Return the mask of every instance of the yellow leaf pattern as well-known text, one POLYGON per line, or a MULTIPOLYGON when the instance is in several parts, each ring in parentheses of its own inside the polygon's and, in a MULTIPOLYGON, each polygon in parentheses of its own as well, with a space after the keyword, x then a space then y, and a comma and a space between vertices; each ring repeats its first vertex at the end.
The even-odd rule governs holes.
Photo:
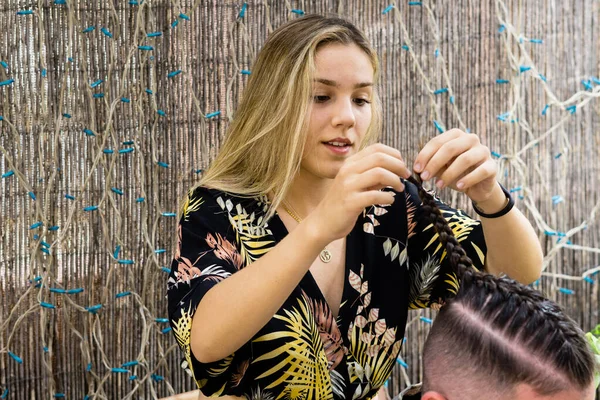
MULTIPOLYGON (((180 318, 176 320, 171 321, 172 326, 172 330, 179 345, 183 349, 185 357, 187 362, 187 366, 190 370, 193 377, 193 368, 191 358, 191 347, 190 342, 191 334, 192 316, 189 309, 187 310, 182 309, 180 318)), ((202 388, 202 382, 196 381, 198 387, 202 388)))
POLYGON ((193 195, 193 192, 189 192, 187 196, 186 202, 184 204, 182 208, 182 217, 184 221, 189 221, 189 214, 193 212, 197 211, 204 202, 203 198, 199 197, 195 198, 193 195))
POLYGON ((252 364, 274 359, 281 360, 273 367, 256 378, 270 382, 264 389, 271 389, 283 384, 281 392, 277 399, 285 398, 313 400, 324 399, 333 399, 330 376, 327 367, 327 358, 323 350, 323 346, 320 335, 315 323, 314 316, 310 311, 305 298, 302 296, 297 299, 297 305, 289 310, 284 310, 284 315, 277 315, 273 317, 284 322, 288 332, 275 332, 257 338, 254 342, 269 341, 287 339, 285 345, 281 345, 274 350, 255 359, 252 364))
MULTIPOLYGON (((227 395, 241 396, 253 400, 297 399, 308 400, 371 399, 390 375, 402 346, 408 308, 438 307, 459 290, 459 283, 454 273, 442 262, 446 256, 429 221, 425 221, 416 188, 405 181, 406 191, 391 206, 369 206, 357 220, 352 234, 347 237, 345 279, 339 314, 335 319, 315 280, 304 278, 273 317, 257 335, 229 356, 211 363, 200 363, 193 355, 190 348, 192 316, 204 295, 215 285, 243 269, 271 250, 287 233, 277 213, 271 220, 264 220, 269 204, 266 197, 247 198, 212 189, 200 188, 189 194, 181 210, 181 218, 177 233, 178 244, 168 281, 169 316, 173 334, 185 357, 182 365, 206 395, 213 397, 227 395)), ((483 266, 486 249, 480 225, 460 211, 441 205, 441 209, 454 233, 478 268, 483 266)))
POLYGON ((258 225, 259 221, 256 217, 254 213, 249 214, 238 202, 234 207, 231 200, 224 201, 220 198, 216 201, 221 207, 223 211, 227 211, 229 220, 236 233, 236 241, 240 247, 240 253, 245 266, 254 261, 267 252, 274 246, 275 240, 263 240, 267 237, 272 237, 272 232, 268 229, 258 225))

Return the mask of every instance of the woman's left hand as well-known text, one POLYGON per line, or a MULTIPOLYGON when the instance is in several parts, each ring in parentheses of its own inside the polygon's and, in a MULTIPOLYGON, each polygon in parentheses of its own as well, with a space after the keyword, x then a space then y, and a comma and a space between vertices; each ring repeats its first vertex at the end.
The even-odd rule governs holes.
POLYGON ((475 203, 483 202, 489 199, 497 185, 497 163, 492 159, 489 148, 481 143, 478 135, 466 133, 458 129, 452 129, 437 136, 428 142, 418 155, 414 164, 414 170, 419 173, 423 182, 436 177, 436 186, 441 189, 447 187, 464 193, 475 203))

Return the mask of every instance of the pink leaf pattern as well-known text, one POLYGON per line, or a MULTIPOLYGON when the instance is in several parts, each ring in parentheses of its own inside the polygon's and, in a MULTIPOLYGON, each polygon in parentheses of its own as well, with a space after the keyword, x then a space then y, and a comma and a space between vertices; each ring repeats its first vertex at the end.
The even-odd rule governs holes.
POLYGON ((375 324, 375 331, 377 336, 381 336, 384 332, 386 332, 387 325, 384 319, 379 319, 375 324))
POLYGON ((210 233, 208 233, 206 239, 207 244, 214 250, 214 254, 220 259, 230 262, 235 268, 239 270, 242 265, 242 258, 240 254, 232 243, 225 239, 218 233, 216 233, 216 238, 210 233))
POLYGON ((250 360, 248 359, 243 361, 237 366, 237 370, 232 376, 232 381, 233 387, 235 387, 239 385, 243 378, 247 369, 250 364, 250 360))
POLYGON ((355 273, 351 270, 349 272, 349 281, 351 285, 356 291, 360 292, 361 288, 362 279, 355 273))
POLYGON ((366 318, 360 315, 357 315, 355 319, 355 325, 359 327, 360 328, 364 328, 367 324, 368 320, 367 322, 366 318))
POLYGON ((365 344, 369 344, 373 341, 374 337, 375 336, 370 333, 366 332, 363 332, 361 336, 361 342, 362 340, 365 344))
POLYGON ((344 347, 341 333, 329 306, 324 302, 316 299, 312 299, 302 290, 302 294, 305 298, 314 316, 328 361, 328 369, 331 370, 336 368, 341 362, 348 350, 344 347))
POLYGON ((189 284, 192 279, 200 276, 201 272, 199 268, 195 267, 195 263, 192 264, 188 258, 184 257, 180 257, 176 260, 178 261, 177 270, 177 282, 184 282, 189 284))
POLYGON ((366 281, 362 283, 360 290, 361 295, 367 293, 368 291, 368 282, 366 281))
POLYGON ((386 214, 388 212, 385 208, 381 207, 374 206, 374 215, 379 216, 386 214))
POLYGON ((406 193, 406 207, 408 226, 408 238, 411 238, 415 234, 415 230, 418 222, 414 219, 417 208, 408 192, 404 192, 406 193))
MULTIPOLYGON (((364 303, 363 305, 365 308, 369 306, 370 304, 371 298, 372 296, 371 291, 364 296, 364 303)), ((358 311, 359 313, 361 312, 359 311, 358 311)), ((361 310, 362 312, 362 307, 361 310)))
POLYGON ((367 355, 371 357, 377 357, 378 355, 378 354, 382 348, 382 346, 380 345, 371 345, 373 346, 369 346, 367 350, 367 355))
POLYGON ((384 341, 388 347, 391 346, 392 346, 396 339, 396 328, 391 328, 387 329, 383 337, 384 339, 384 341))
POLYGON ((371 308, 369 312, 369 321, 372 322, 376 321, 378 319, 379 313, 379 308, 371 308))

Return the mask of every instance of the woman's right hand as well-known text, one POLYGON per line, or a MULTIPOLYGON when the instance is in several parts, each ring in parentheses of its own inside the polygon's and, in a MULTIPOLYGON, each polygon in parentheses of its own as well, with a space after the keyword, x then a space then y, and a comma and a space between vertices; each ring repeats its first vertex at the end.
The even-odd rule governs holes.
POLYGON ((359 214, 366 208, 375 204, 392 204, 394 200, 394 192, 380 190, 386 187, 391 187, 400 193, 405 189, 400 178, 408 178, 411 174, 398 150, 383 144, 378 143, 369 146, 350 157, 346 160, 336 176, 330 189, 314 211, 305 218, 317 227, 317 231, 324 241, 329 242, 347 236, 351 231, 359 214))

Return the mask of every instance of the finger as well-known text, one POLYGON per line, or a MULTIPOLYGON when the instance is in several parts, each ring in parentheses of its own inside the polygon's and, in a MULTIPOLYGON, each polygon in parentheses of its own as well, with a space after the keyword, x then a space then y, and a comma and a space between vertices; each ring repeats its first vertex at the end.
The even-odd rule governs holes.
POLYGON ((410 177, 410 172, 403 160, 397 158, 388 154, 380 152, 377 152, 369 155, 357 161, 352 165, 351 170, 355 173, 360 174, 377 167, 381 167, 386 169, 401 177, 406 178, 410 177))
POLYGON ((437 174, 439 180, 435 184, 440 188, 447 186, 452 185, 462 177, 466 175, 488 160, 490 155, 486 146, 479 146, 466 151, 457 157, 453 163, 442 173, 437 174))
POLYGON ((365 148, 354 155, 349 157, 347 161, 351 162, 355 162, 360 160, 363 158, 375 153, 382 153, 387 154, 403 161, 400 151, 392 147, 385 145, 381 143, 375 143, 365 148))
POLYGON ((349 186, 352 190, 361 191, 366 191, 375 188, 379 189, 386 187, 391 187, 400 192, 404 190, 404 186, 398 175, 382 167, 375 167, 361 174, 358 174, 353 177, 349 186))
MULTIPOLYGON (((429 141, 418 154, 415 160, 413 168, 418 174, 424 171, 425 167, 433 156, 442 145, 449 141, 457 138, 462 135, 466 135, 466 133, 456 129, 452 129, 442 134, 437 136, 429 141)), ((430 175, 430 177, 434 175, 430 175)))
POLYGON ((440 175, 432 178, 433 180, 434 178, 434 182, 439 189, 443 188, 443 183, 442 179, 439 176, 440 176, 442 176, 445 172, 447 168, 445 165, 444 167, 440 169, 437 173, 437 175, 440 175))
POLYGON ((454 139, 443 144, 438 150, 429 160, 421 174, 422 180, 427 180, 434 176, 440 177, 439 170, 463 153, 479 145, 480 145, 479 140, 475 135, 464 135, 464 136, 454 139))
POLYGON ((457 188, 464 191, 485 180, 491 177, 495 177, 497 173, 497 163, 493 160, 489 159, 489 160, 480 165, 471 172, 460 178, 456 185, 457 188))

